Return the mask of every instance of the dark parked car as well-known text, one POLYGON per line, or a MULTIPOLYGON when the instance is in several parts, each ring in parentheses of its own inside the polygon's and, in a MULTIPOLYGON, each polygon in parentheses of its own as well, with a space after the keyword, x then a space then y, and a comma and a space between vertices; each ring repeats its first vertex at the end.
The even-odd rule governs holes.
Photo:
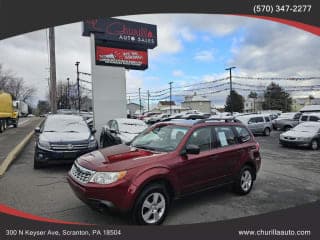
POLYGON ((34 157, 34 168, 36 169, 44 166, 50 163, 59 163, 72 162, 81 155, 97 149, 98 144, 94 136, 95 130, 90 131, 89 127, 82 117, 74 115, 62 115, 58 114, 56 115, 49 115, 46 119, 42 126, 35 129, 37 136, 34 157))
POLYGON ((122 144, 98 150, 82 156, 77 159, 68 174, 68 182, 76 195, 87 204, 111 207, 130 212, 134 223, 141 224, 161 224, 167 215, 170 204, 173 200, 198 191, 227 184, 233 184, 234 190, 241 195, 248 194, 251 190, 261 164, 261 159, 259 151, 259 145, 250 131, 242 123, 228 122, 217 122, 213 120, 177 120, 173 122, 166 122, 155 124, 139 135, 128 145, 122 144))
POLYGON ((287 113, 282 113, 278 118, 273 121, 273 128, 279 130, 284 131, 288 131, 299 124, 299 119, 302 114, 303 113, 297 112, 289 112, 287 113))
POLYGON ((124 144, 128 143, 135 137, 147 128, 148 126, 144 121, 137 119, 118 118, 109 121, 106 126, 103 127, 100 136, 100 147, 106 147, 115 145, 123 143, 124 144))
POLYGON ((308 147, 312 149, 312 150, 316 150, 319 148, 320 142, 320 122, 314 122, 310 121, 312 122, 305 122, 301 123, 292 129, 280 135, 279 140, 280 144, 284 146, 293 146, 308 147))

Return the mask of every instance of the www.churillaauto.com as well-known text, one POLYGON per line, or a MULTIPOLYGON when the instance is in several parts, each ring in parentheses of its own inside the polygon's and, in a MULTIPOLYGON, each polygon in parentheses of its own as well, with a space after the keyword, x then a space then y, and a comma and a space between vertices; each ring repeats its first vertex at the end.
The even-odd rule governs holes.
POLYGON ((278 229, 270 229, 266 230, 264 229, 261 229, 257 230, 239 230, 238 232, 239 236, 311 236, 311 231, 309 230, 294 230, 286 229, 288 230, 278 229))

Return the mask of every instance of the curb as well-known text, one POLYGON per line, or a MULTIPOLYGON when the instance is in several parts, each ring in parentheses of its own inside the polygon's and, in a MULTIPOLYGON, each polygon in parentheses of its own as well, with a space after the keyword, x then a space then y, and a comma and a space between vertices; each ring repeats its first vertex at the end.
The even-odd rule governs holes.
MULTIPOLYGON (((32 130, 16 147, 9 153, 3 162, 0 166, 0 177, 2 177, 10 165, 16 158, 21 152, 31 139, 32 138, 34 134, 34 130, 32 130)), ((42 121, 37 125, 39 126, 42 122, 42 121)))

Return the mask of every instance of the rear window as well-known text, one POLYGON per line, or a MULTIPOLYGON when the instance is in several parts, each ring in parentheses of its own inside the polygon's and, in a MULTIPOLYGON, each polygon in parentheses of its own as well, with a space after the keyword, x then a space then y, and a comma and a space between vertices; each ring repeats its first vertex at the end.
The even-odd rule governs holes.
POLYGON ((270 122, 270 118, 269 117, 265 117, 265 121, 268 122, 270 122))
POLYGON ((235 128, 239 137, 239 140, 241 143, 249 141, 251 138, 251 136, 249 132, 246 128, 240 126, 236 126, 235 128))
POLYGON ((223 147, 232 145, 236 144, 236 137, 232 129, 232 127, 228 126, 222 126, 220 127, 215 127, 215 133, 217 141, 217 143, 219 147, 223 147))
POLYGON ((314 121, 316 122, 320 119, 318 117, 314 116, 310 116, 309 121, 314 121))

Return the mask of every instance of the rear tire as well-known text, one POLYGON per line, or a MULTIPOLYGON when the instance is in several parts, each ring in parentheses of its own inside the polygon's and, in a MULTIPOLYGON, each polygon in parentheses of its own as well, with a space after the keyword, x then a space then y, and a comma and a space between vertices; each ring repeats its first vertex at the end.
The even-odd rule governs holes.
POLYGON ((236 178, 234 185, 234 190, 237 194, 241 195, 245 195, 249 193, 251 190, 253 186, 253 180, 254 178, 253 171, 252 167, 251 167, 247 165, 243 166, 238 175, 236 178))
POLYGON ((264 131, 264 136, 270 136, 270 134, 271 130, 269 128, 265 128, 264 131))
POLYGON ((144 188, 138 197, 134 205, 132 213, 132 219, 134 224, 143 225, 158 225, 162 223, 167 215, 170 203, 171 200, 167 190, 164 185, 155 183, 156 184, 149 185, 144 188))

